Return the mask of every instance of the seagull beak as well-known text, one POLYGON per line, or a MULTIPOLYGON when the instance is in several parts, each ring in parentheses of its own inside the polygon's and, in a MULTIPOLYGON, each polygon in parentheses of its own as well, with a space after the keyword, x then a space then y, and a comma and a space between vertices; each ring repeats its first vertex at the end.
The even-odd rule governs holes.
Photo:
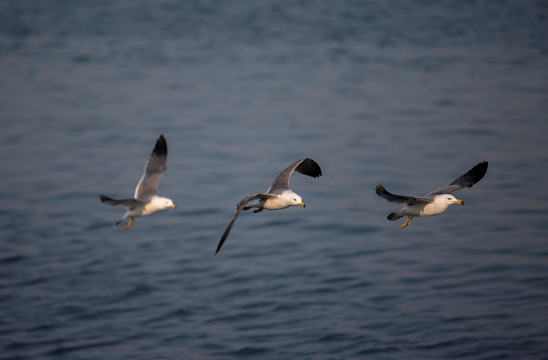
POLYGON ((307 206, 303 203, 305 202, 300 202, 302 203, 298 204, 305 208, 307 206))
POLYGON ((177 207, 174 203, 171 207, 175 209, 177 209, 177 207))
POLYGON ((459 204, 461 205, 464 205, 464 201, 462 200, 457 200, 453 202, 459 204))

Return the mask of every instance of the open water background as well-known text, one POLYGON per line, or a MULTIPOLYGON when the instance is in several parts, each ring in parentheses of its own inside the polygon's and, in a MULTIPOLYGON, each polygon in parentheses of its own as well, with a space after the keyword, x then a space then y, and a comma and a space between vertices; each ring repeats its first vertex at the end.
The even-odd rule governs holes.
POLYGON ((143 1, 51 1, 0 1, 0 173, 0 359, 544 359, 548 358, 548 4, 544 1, 143 1), (160 183, 160 194, 173 198, 180 209, 137 219, 128 232, 111 226, 124 211, 102 205, 97 196, 130 197, 158 135, 162 132, 169 142, 168 170, 160 183), (384 217, 398 208, 373 194, 375 185, 382 184, 395 193, 420 195, 446 184, 484 159, 491 162, 486 177, 471 189, 457 193, 467 205, 450 207, 441 217, 417 218, 403 231, 384 217), (239 200, 250 192, 265 191, 273 179, 288 163, 309 156, 321 165, 325 176, 315 179, 295 174, 291 186, 309 206, 256 214, 242 213, 222 251, 214 257, 214 249, 239 200))

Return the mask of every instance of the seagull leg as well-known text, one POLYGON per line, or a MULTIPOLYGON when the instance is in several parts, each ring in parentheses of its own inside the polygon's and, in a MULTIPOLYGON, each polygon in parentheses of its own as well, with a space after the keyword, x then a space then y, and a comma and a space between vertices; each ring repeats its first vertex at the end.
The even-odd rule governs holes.
POLYGON ((398 229, 401 229, 409 225, 409 224, 413 218, 413 216, 408 216, 406 220, 403 224, 398 227, 398 229))
POLYGON ((129 221, 124 228, 126 230, 132 225, 134 218, 135 217, 130 217, 130 220, 129 221))
POLYGON ((253 213, 258 213, 264 210, 261 208, 259 208, 255 210, 254 209, 253 213))

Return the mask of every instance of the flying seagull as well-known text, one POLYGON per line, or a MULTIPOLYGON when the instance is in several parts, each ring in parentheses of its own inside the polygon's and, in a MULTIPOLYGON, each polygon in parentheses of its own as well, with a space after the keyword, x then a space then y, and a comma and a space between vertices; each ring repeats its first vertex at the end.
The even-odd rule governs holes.
POLYGON ((406 204, 400 211, 388 214, 387 218, 390 222, 407 215, 406 221, 397 228, 401 229, 409 225, 414 216, 427 216, 438 215, 442 213, 452 204, 459 204, 464 205, 464 202, 455 198, 451 193, 463 189, 471 187, 482 179, 486 173, 489 163, 485 161, 478 164, 461 176, 446 186, 435 190, 421 197, 396 195, 388 192, 382 185, 378 185, 375 190, 377 195, 391 202, 406 204))
POLYGON ((128 229, 132 224, 135 217, 145 216, 166 208, 171 207, 175 209, 177 208, 169 198, 161 197, 156 195, 159 181, 162 175, 166 171, 167 145, 164 135, 160 135, 150 156, 145 165, 144 172, 135 190, 134 198, 116 200, 100 194, 100 198, 103 203, 114 206, 121 206, 127 208, 122 218, 113 225, 117 226, 122 221, 128 218, 130 219, 124 229, 128 229))
POLYGON ((259 213, 264 209, 271 210, 275 210, 284 209, 291 206, 301 206, 306 207, 301 197, 290 189, 289 184, 289 180, 292 173, 296 171, 302 174, 316 178, 322 175, 321 169, 315 161, 309 158, 305 158, 297 161, 283 170, 273 182, 266 193, 258 192, 250 194, 241 200, 237 205, 235 214, 223 234, 218 244, 215 254, 218 253, 228 236, 235 221, 242 210, 248 210, 252 208, 257 208, 252 212, 259 213), (258 202, 248 205, 246 204, 255 200, 259 200, 258 202))

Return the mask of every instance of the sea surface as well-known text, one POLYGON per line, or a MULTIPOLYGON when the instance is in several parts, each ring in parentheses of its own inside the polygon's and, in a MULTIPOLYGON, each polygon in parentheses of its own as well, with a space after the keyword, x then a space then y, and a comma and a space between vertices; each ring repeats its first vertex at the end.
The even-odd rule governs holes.
POLYGON ((119 1, 6 1, 0 1, 0 359, 548 359, 548 4, 544 1, 317 1, 251 0, 223 1, 127 0, 119 1), (160 183, 159 194, 172 198, 179 207, 134 220, 132 228, 112 227, 124 210, 103 205, 98 196, 131 197, 158 135, 164 134, 169 145, 168 168, 160 183), (450 182, 481 161, 490 161, 487 176, 472 188, 454 193, 466 206, 452 206, 441 216, 415 218, 406 229, 397 229, 404 219, 389 223, 385 215, 400 208, 374 195, 377 183, 397 194, 421 195, 450 182), (249 193, 265 190, 284 167, 305 156, 318 161, 324 176, 315 179, 295 173, 290 184, 308 206, 241 214, 221 252, 215 256, 214 250, 239 201, 249 193))

